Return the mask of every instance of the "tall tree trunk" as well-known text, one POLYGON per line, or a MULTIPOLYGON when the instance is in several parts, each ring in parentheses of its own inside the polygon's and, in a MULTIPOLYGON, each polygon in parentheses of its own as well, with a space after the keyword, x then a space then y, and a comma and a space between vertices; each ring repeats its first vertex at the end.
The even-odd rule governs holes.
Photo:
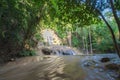
POLYGON ((86 54, 89 54, 88 47, 87 37, 85 37, 85 44, 86 50, 86 54))
POLYGON ((91 33, 91 26, 89 26, 89 36, 90 48, 90 53, 92 54, 93 53, 92 48, 92 44, 91 33))
POLYGON ((86 42, 85 37, 86 37, 84 33, 84 29, 82 27, 81 30, 82 34, 81 32, 82 36, 82 40, 83 48, 83 53, 85 53, 86 55, 87 50, 86 46, 86 42))
POLYGON ((117 11, 115 9, 113 2, 113 0, 110 0, 111 7, 113 15, 117 24, 119 32, 119 41, 120 39, 120 21, 117 15, 117 11))
POLYGON ((83 47, 83 51, 84 53, 86 49, 85 46, 85 40, 83 35, 82 39, 83 47))
POLYGON ((71 32, 69 32, 71 31, 67 32, 67 42, 69 46, 72 46, 71 41, 71 32))
POLYGON ((100 15, 106 24, 109 29, 111 33, 114 44, 116 51, 119 57, 120 57, 120 53, 118 45, 115 37, 114 32, 109 24, 105 18, 99 10, 96 11, 100 14, 100 15))

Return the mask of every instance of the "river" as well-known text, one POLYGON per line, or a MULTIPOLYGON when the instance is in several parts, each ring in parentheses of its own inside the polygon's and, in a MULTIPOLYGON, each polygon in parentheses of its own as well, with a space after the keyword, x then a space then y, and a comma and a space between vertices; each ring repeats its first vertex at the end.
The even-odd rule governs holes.
POLYGON ((10 62, 4 65, 0 66, 0 80, 120 80, 114 77, 118 75, 115 71, 115 74, 114 71, 107 70, 104 68, 104 64, 99 61, 101 57, 105 57, 107 56, 113 59, 108 63, 110 63, 114 62, 115 63, 120 64, 120 59, 115 54, 109 55, 104 55, 100 54, 102 55, 86 55, 88 56, 84 55, 68 56, 53 56, 55 55, 49 56, 37 56, 21 58, 16 60, 17 61, 10 62), (113 73, 112 75, 110 74, 113 73))

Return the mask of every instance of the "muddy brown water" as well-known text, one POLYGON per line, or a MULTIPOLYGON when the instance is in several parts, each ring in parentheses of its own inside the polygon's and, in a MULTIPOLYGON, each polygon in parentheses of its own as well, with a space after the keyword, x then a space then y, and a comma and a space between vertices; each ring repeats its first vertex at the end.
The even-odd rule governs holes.
MULTIPOLYGON (((95 67, 89 67, 91 66, 87 64, 88 67, 84 66, 85 60, 85 59, 89 59, 92 57, 90 56, 35 56, 33 57, 28 57, 19 59, 13 62, 10 62, 2 66, 0 66, 0 80, 117 80, 113 77, 112 77, 103 70, 97 70, 93 68, 95 67)), ((89 63, 92 64, 94 65, 94 63, 89 63)))

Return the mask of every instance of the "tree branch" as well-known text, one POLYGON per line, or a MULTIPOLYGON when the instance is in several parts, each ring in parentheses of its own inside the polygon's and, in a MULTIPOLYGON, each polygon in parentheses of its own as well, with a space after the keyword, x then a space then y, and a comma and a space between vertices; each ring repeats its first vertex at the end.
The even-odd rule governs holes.
POLYGON ((114 44, 116 51, 119 57, 120 57, 120 53, 118 45, 113 31, 111 27, 105 18, 100 11, 96 9, 96 10, 100 15, 106 24, 109 29, 111 33, 114 44))

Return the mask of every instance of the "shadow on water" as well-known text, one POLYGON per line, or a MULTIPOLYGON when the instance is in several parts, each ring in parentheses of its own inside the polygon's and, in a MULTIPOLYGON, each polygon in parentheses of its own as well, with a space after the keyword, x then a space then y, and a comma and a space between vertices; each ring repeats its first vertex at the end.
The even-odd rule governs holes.
MULTIPOLYGON (((13 62, 10 62, 6 64, 5 65, 0 67, 0 80, 116 80, 115 76, 113 74, 111 77, 110 72, 112 73, 112 72, 104 68, 104 65, 108 63, 101 63, 100 60, 101 59, 101 55, 86 56, 82 55, 84 56, 75 55, 77 56, 56 56, 50 55, 52 56, 38 56, 22 58, 17 60, 13 62)), ((112 63, 112 61, 118 63, 120 63, 116 61, 120 61, 112 58, 116 58, 116 56, 112 56, 110 55, 109 57, 113 59, 109 62, 110 63, 112 63)), ((102 56, 104 56, 103 54, 102 56)))

